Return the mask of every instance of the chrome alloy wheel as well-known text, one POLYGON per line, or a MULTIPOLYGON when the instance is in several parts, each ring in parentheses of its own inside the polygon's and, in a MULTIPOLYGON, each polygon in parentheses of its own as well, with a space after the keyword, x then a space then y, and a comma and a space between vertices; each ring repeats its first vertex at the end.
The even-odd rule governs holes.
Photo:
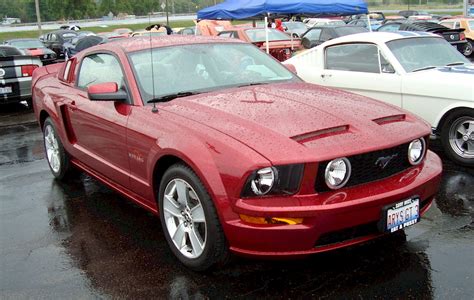
POLYGON ((185 180, 179 179, 173 179, 167 185, 165 189, 163 203, 163 215, 167 230, 175 246, 185 257, 193 259, 199 257, 202 253, 205 247, 207 234, 206 220, 204 210, 200 200, 193 188, 185 180))
POLYGON ((54 128, 50 125, 49 124, 45 127, 44 138, 44 143, 48 162, 52 170, 56 173, 58 173, 61 167, 61 163, 59 149, 58 141, 56 137, 54 132, 54 128))
POLYGON ((450 126, 449 133, 449 142, 454 152, 461 157, 467 159, 474 158, 474 119, 467 117, 463 117, 458 119, 450 126))

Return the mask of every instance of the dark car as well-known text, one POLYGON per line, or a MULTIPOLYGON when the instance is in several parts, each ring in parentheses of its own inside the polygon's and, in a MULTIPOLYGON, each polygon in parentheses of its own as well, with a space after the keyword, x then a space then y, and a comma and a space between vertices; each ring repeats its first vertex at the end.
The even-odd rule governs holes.
POLYGON ((469 51, 470 44, 466 39, 464 33, 463 34, 464 29, 452 29, 442 25, 432 22, 422 22, 418 21, 416 22, 396 22, 388 23, 380 27, 377 31, 385 32, 404 31, 415 31, 428 32, 432 33, 437 34, 443 37, 460 52, 467 56, 471 55, 469 51))
POLYGON ((47 64, 55 62, 57 56, 55 52, 47 48, 40 40, 36 39, 30 39, 24 38, 22 39, 15 39, 7 40, 4 44, 13 46, 18 48, 22 50, 26 55, 30 55, 39 57, 43 64, 47 64))
POLYGON ((402 16, 406 18, 409 18, 411 16, 427 16, 431 15, 427 12, 423 11, 405 10, 401 10, 403 11, 399 11, 398 15, 402 16))
POLYGON ((37 56, 26 55, 19 49, 15 47, 7 45, 0 45, 0 104, 15 103, 25 100, 27 101, 29 106, 31 107, 31 83, 33 71, 42 65, 41 61, 37 56))
POLYGON ((78 34, 78 32, 71 30, 59 30, 53 31, 48 33, 43 36, 43 42, 47 48, 53 50, 56 54, 58 58, 65 58, 64 45, 66 43, 72 43, 72 41, 78 34))
POLYGON ((365 27, 355 26, 323 26, 310 28, 302 37, 302 46, 306 49, 312 48, 321 44, 329 40, 339 37, 352 34, 360 33, 369 31, 365 27))

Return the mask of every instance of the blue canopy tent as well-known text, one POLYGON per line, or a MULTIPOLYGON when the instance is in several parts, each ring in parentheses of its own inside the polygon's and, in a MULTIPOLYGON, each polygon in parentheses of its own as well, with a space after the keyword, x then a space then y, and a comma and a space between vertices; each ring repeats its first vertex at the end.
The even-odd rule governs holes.
MULTIPOLYGON (((231 20, 254 19, 260 19, 264 18, 266 25, 268 16, 287 16, 291 15, 310 16, 338 16, 360 14, 368 14, 367 4, 365 0, 228 0, 224 2, 198 11, 197 16, 199 20, 207 19, 214 20, 231 20)), ((267 39, 266 37, 267 53, 269 53, 268 42, 268 30, 266 30, 267 39)))
POLYGON ((360 14, 368 14, 367 2, 363 0, 229 0, 214 6, 208 7, 198 11, 197 19, 225 20, 261 19, 269 15, 293 15, 316 16, 336 16, 360 14))

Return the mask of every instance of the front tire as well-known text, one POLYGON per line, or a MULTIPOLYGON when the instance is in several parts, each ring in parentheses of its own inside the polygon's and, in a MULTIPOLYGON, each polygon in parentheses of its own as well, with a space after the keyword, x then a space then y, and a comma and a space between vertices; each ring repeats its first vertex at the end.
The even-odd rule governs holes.
POLYGON ((460 109, 449 115, 445 121, 441 131, 441 142, 447 156, 457 164, 469 167, 474 167, 474 110, 466 108, 467 109, 460 109))
POLYGON ((63 180, 67 179, 72 176, 75 172, 70 164, 70 160, 69 156, 65 150, 61 141, 57 133, 56 128, 53 123, 49 116, 45 121, 43 127, 43 135, 44 147, 46 155, 47 160, 51 171, 55 178, 59 180, 63 180))
POLYGON ((229 255, 226 240, 211 198, 198 177, 189 167, 183 164, 175 164, 168 169, 163 176, 159 189, 158 202, 161 222, 166 239, 174 255, 187 267, 196 271, 205 271, 218 264, 222 265, 226 262, 229 255))

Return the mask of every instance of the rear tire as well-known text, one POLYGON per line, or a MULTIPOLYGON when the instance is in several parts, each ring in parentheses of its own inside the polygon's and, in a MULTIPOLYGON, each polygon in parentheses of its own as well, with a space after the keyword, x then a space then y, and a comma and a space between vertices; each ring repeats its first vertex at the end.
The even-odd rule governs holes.
POLYGON ((49 116, 45 121, 43 127, 43 139, 46 156, 50 169, 56 179, 64 181, 72 177, 77 174, 77 171, 71 166, 70 162, 70 158, 68 154, 65 150, 61 141, 57 133, 56 128, 49 116))
POLYGON ((466 45, 463 51, 463 55, 466 57, 468 57, 472 55, 473 53, 474 41, 468 40, 466 45))
POLYGON ((446 119, 441 130, 441 142, 447 156, 457 164, 469 167, 474 167, 474 109, 464 108, 465 109, 460 109, 450 114, 446 119))
POLYGON ((168 169, 163 176, 159 187, 158 200, 160 218, 165 237, 174 255, 187 267, 196 271, 205 271, 217 265, 223 265, 228 261, 229 253, 227 243, 212 200, 203 184, 191 168, 183 164, 175 164, 168 169))

